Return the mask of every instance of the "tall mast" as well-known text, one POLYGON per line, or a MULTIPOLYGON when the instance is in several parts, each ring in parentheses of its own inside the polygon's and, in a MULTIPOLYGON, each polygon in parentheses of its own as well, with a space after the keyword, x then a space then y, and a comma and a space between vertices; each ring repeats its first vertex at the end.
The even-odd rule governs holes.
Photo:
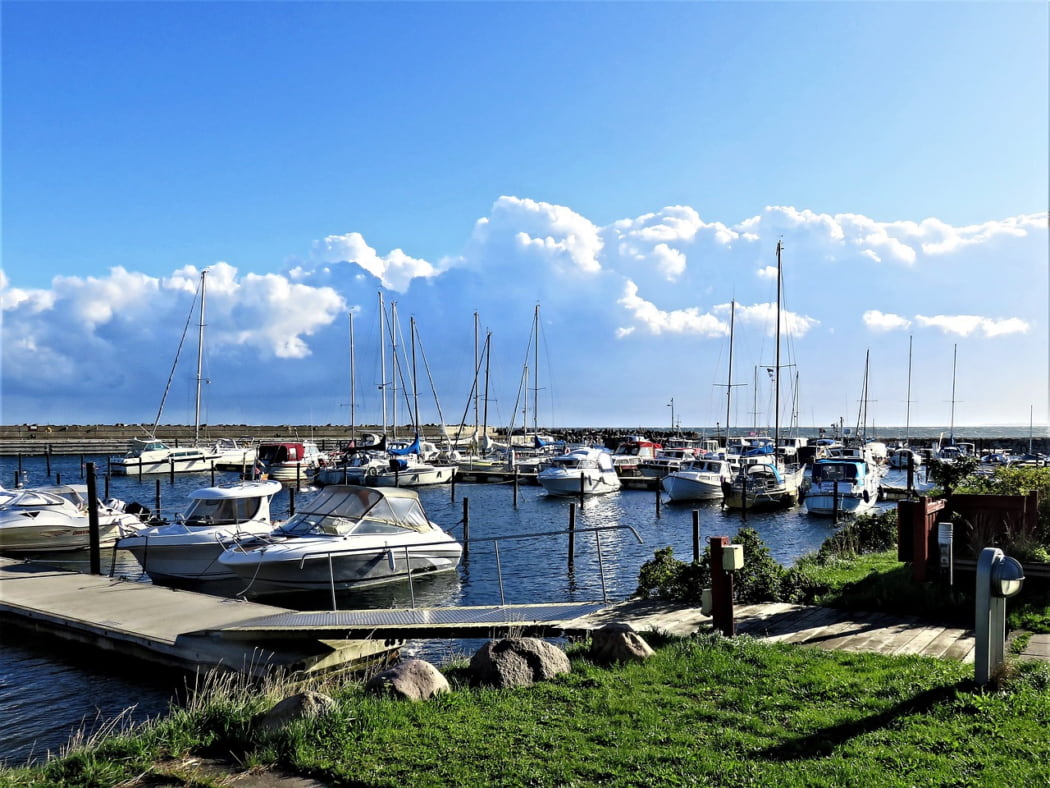
POLYGON ((479 424, 479 395, 477 383, 477 372, 479 368, 479 316, 476 310, 473 315, 474 319, 474 367, 475 373, 474 396, 474 430, 475 438, 477 440, 479 424))
POLYGON ((747 384, 735 384, 732 382, 733 370, 734 336, 735 320, 735 299, 731 303, 730 336, 730 342, 728 372, 727 384, 714 384, 717 386, 725 386, 727 390, 726 419, 726 444, 727 446, 730 433, 731 405, 731 391, 734 386, 742 386, 747 384))
POLYGON ((397 318, 397 302, 393 300, 391 304, 390 323, 391 351, 392 374, 391 403, 392 434, 395 439, 397 438, 397 414, 398 408, 397 385, 401 371, 397 351, 397 337, 399 330, 397 318))
POLYGON ((778 240, 777 249, 777 294, 776 317, 776 358, 775 381, 774 414, 775 419, 774 438, 774 446, 779 446, 779 408, 780 386, 780 358, 781 350, 780 345, 781 323, 782 268, 781 259, 782 242, 778 240))
POLYGON ((351 439, 356 446, 356 381, 354 337, 353 312, 348 312, 349 326, 349 351, 350 392, 349 406, 351 435, 351 439))
POLYGON ((386 385, 387 385, 385 337, 385 305, 381 290, 378 295, 380 332, 381 381, 379 387, 381 392, 383 435, 386 434, 388 425, 387 402, 386 385))
POLYGON ((906 426, 905 445, 910 445, 910 417, 912 366, 912 349, 913 337, 909 335, 909 343, 907 389, 906 414, 906 426))
POLYGON ((205 321, 205 280, 207 271, 203 270, 201 274, 200 293, 200 307, 197 364, 196 391, 195 416, 195 430, 194 435, 195 443, 199 438, 202 373, 203 345, 205 321))
POLYGON ((533 406, 533 412, 534 434, 538 434, 538 400, 539 386, 538 363, 540 338, 539 333, 539 317, 540 305, 537 303, 534 313, 534 331, 535 335, 534 358, 534 381, 535 379, 533 406))
POLYGON ((414 427, 418 437, 420 423, 419 416, 418 390, 417 381, 416 352, 416 325, 414 316, 410 316, 410 325, 412 376, 413 411, 414 427))
POLYGON ((955 413, 956 391, 956 374, 957 352, 957 344, 955 344, 953 351, 953 371, 952 390, 951 409, 950 432, 950 440, 952 445, 954 445, 954 423, 955 413))
POLYGON ((490 367, 491 339, 491 332, 487 332, 485 343, 485 357, 486 361, 483 409, 483 419, 482 423, 483 437, 487 439, 488 403, 488 395, 490 367))

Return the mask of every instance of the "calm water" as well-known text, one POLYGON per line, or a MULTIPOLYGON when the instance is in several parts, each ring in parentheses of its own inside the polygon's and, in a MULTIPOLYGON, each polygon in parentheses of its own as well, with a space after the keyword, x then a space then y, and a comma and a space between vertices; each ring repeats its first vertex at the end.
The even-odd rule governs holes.
MULTIPOLYGON (((501 586, 492 539, 498 537, 503 599, 507 604, 568 601, 623 600, 635 591, 639 568, 656 550, 670 545, 679 559, 692 559, 692 512, 699 508, 702 542, 715 535, 733 536, 742 525, 739 514, 723 513, 719 504, 663 504, 658 518, 654 492, 628 491, 592 499, 577 509, 576 529, 629 525, 643 541, 628 530, 611 530, 600 533, 604 591, 594 534, 577 533, 574 568, 567 567, 567 540, 565 535, 509 538, 567 529, 571 501, 546 497, 541 487, 521 486, 516 509, 511 486, 456 484, 454 501, 449 487, 422 489, 420 496, 430 518, 461 538, 464 498, 469 502, 471 546, 458 572, 416 583, 414 590, 417 605, 476 605, 501 603, 501 586)), ((163 714, 186 680, 183 676, 113 654, 85 654, 83 649, 27 634, 5 623, 0 640, 0 761, 14 765, 58 751, 79 728, 89 732, 123 714, 135 722, 163 714)), ((820 546, 832 531, 828 520, 810 517, 802 508, 782 513, 749 515, 746 524, 756 529, 776 560, 785 565, 820 546)), ((184 509, 190 492, 212 482, 208 475, 178 475, 173 485, 166 476, 161 479, 159 508, 156 477, 112 479, 108 495, 142 504, 169 517, 184 509)), ((79 457, 54 457, 49 480, 43 458, 22 459, 28 485, 48 484, 58 475, 63 483, 84 483, 79 457)), ((409 606, 411 597, 407 584, 339 596, 339 608, 409 606)), ((405 652, 439 662, 451 655, 469 655, 475 644, 427 641, 409 644, 405 652)), ((303 609, 328 609, 329 599, 291 595, 262 601, 303 609)), ((117 553, 114 574, 149 583, 130 554, 117 553)), ((0 457, 0 478, 10 485, 19 466, 16 458, 0 457)), ((287 490, 273 504, 274 518, 286 517, 290 502, 287 490)), ((87 555, 64 556, 65 566, 87 570, 87 555)), ((295 492, 296 505, 307 500, 312 490, 295 492)), ((103 554, 103 572, 109 572, 111 555, 103 554)), ((105 457, 93 458, 100 473, 105 467, 105 457)), ((216 482, 236 480, 234 474, 218 475, 216 482)), ((98 479, 98 494, 105 496, 104 480, 98 479)))

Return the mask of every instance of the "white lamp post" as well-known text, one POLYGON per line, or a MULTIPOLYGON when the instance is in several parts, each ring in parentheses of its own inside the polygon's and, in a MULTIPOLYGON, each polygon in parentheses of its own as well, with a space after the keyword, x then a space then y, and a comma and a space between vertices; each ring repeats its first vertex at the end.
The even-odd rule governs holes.
POLYGON ((983 549, 978 559, 976 583, 975 658, 975 681, 978 686, 985 686, 992 676, 1000 671, 1004 662, 1005 640, 1005 600, 1020 592, 1024 579, 1023 568, 1017 560, 1007 556, 998 548, 989 547, 983 549))

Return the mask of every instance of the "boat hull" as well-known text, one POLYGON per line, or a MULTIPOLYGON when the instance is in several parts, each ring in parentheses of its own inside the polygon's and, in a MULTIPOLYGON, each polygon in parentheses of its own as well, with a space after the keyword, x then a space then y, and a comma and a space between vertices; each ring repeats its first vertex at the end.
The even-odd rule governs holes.
POLYGON ((549 495, 556 496, 570 496, 606 494, 618 491, 622 486, 619 478, 613 474, 605 473, 598 475, 594 475, 574 473, 553 473, 543 470, 536 479, 549 495))
POLYGON ((661 484, 664 491, 672 501, 687 500, 718 500, 724 497, 721 477, 713 475, 706 478, 698 476, 694 477, 684 474, 673 474, 663 477, 661 484))
MULTIPOLYGON (((15 554, 77 551, 88 549, 90 542, 90 530, 87 515, 74 521, 42 520, 38 518, 30 524, 0 524, 0 552, 15 554)), ((100 517, 99 527, 100 547, 104 548, 111 547, 123 536, 142 526, 141 521, 129 514, 116 518, 100 517)))

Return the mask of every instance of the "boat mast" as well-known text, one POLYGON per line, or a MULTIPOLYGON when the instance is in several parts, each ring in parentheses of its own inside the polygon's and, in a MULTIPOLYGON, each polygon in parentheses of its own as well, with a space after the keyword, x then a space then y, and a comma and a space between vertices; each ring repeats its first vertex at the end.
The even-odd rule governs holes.
POLYGON ((356 404, 355 400, 356 384, 354 337, 353 312, 348 312, 349 326, 349 349, 350 393, 349 406, 351 437, 352 442, 356 445, 356 404))
POLYGON ((410 316, 410 323, 411 353, 412 371, 413 414, 415 431, 418 438, 420 428, 417 377, 416 354, 416 325, 414 316, 410 316))
POLYGON ((912 348, 913 336, 909 336, 909 352, 908 356, 909 360, 908 366, 907 389, 906 414, 906 424, 905 445, 910 446, 910 417, 912 366, 912 348))
POLYGON ((775 382, 774 411, 774 446, 779 446, 779 417, 781 353, 780 343, 781 327, 782 268, 781 261, 782 241, 778 241, 777 248, 777 294, 776 317, 776 359, 775 382))
POLYGON ((534 356, 534 378, 535 382, 533 404, 533 413, 534 435, 538 435, 538 405, 539 383, 538 367, 539 347, 540 340, 539 335, 539 317, 540 305, 536 304, 534 314, 534 331, 535 335, 534 356))
POLYGON ((385 305, 381 290, 378 295, 379 310, 380 336, 381 381, 380 383, 383 435, 386 435, 388 423, 387 414, 386 376, 385 325, 385 305))
POLYGON ((397 335, 398 331, 397 314, 397 301, 391 301, 390 326, 392 370, 391 404, 392 436, 397 439, 397 389, 397 384, 401 371, 397 351, 397 335))
POLYGON ((744 386, 747 384, 735 384, 732 382, 733 370, 734 336, 735 320, 735 299, 731 303, 730 334, 730 341, 727 384, 714 384, 717 386, 725 386, 727 390, 726 419, 726 441, 725 445, 728 446, 728 440, 730 436, 731 402, 731 394, 733 386, 744 386))
POLYGON ((954 446, 954 423, 955 413, 956 391, 957 346, 956 343, 953 347, 953 370, 952 393, 951 405, 950 428, 950 444, 954 446))
POLYGON ((486 363, 483 408, 483 422, 482 420, 483 439, 487 440, 488 404, 490 364, 491 342, 491 331, 486 333, 485 348, 484 350, 486 363))
POLYGON ((199 439, 200 413, 201 397, 202 371, 203 347, 205 320, 205 280, 207 271, 203 270, 201 274, 200 289, 200 304, 197 364, 195 411, 195 424, 194 439, 196 443, 199 439))
POLYGON ((474 320, 474 368, 475 372, 474 393, 474 429, 475 441, 479 440, 478 436, 479 422, 479 393, 477 383, 477 373, 479 369, 480 356, 479 355, 479 315, 476 310, 473 314, 474 320))

